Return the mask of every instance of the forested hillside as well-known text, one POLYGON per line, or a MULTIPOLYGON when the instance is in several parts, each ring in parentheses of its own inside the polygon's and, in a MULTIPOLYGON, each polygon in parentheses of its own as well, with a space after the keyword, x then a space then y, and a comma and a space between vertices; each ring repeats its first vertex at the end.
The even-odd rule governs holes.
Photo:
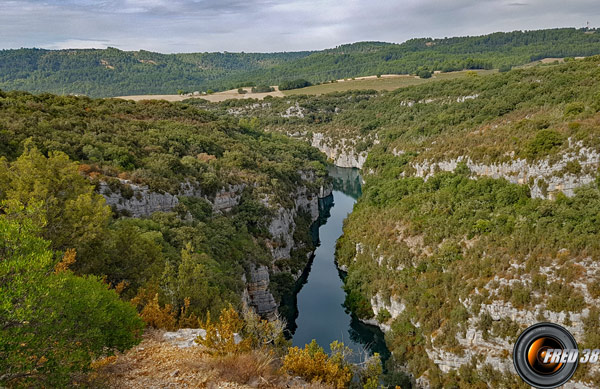
MULTIPOLYGON (((189 91, 205 91, 210 88, 221 89, 231 84, 224 81, 237 74, 244 74, 255 69, 269 69, 279 64, 307 56, 311 52, 271 53, 207 53, 163 54, 146 51, 127 52, 112 48, 102 50, 89 49, 77 50, 63 50, 25 49, 0 51, 0 88, 7 90, 23 90, 33 92, 50 92, 58 94, 80 94, 97 97, 158 93, 175 94, 180 90, 189 91)), ((245 86, 249 82, 242 82, 245 86)))
MULTIPOLYGON (((408 368, 419 385, 438 387, 478 387, 482 381, 495 387, 517 387, 522 384, 512 369, 510 355, 515 339, 525 327, 540 321, 551 321, 568 327, 583 348, 596 347, 600 306, 600 275, 597 271, 600 200, 598 173, 600 166, 600 56, 560 64, 544 65, 485 76, 469 74, 460 79, 404 88, 393 92, 358 91, 318 96, 291 96, 259 103, 234 101, 204 106, 226 116, 256 117, 270 129, 307 140, 329 154, 332 160, 360 167, 366 183, 362 195, 346 223, 336 253, 337 263, 349 272, 345 281, 348 307, 361 318, 376 320, 386 332, 386 341, 394 356, 389 368, 408 368)), ((597 387, 600 377, 595 369, 580 369, 574 379, 579 387, 597 387)))
POLYGON ((317 200, 327 186, 324 158, 315 148, 279 135, 264 133, 249 121, 225 120, 191 107, 160 102, 135 103, 112 99, 102 100, 0 91, 0 305, 0 385, 61 387, 72 385, 93 360, 127 348, 139 342, 144 319, 147 325, 169 329, 187 325, 195 327, 212 313, 215 318, 226 307, 256 306, 255 293, 278 302, 285 291, 293 289, 294 277, 306 264, 313 243, 308 228, 315 216, 317 200), (269 284, 269 271, 284 275, 269 284), (264 269, 264 279, 254 280, 259 269, 264 269), (280 220, 285 213, 287 225, 280 220))
POLYGON ((336 79, 379 74, 417 74, 427 77, 434 71, 499 68, 504 70, 546 57, 570 57, 600 54, 600 37, 595 30, 556 29, 524 32, 497 33, 476 37, 463 37, 439 39, 413 39, 401 44, 370 42, 355 43, 317 52, 276 53, 270 54, 226 53, 159 54, 145 51, 126 52, 111 48, 104 50, 65 50, 55 51, 32 49, 8 50, 0 51, 0 88, 64 94, 84 94, 95 97, 141 94, 174 94, 178 91, 199 91, 232 89, 242 85, 277 85, 286 81, 305 79, 313 83, 329 81, 336 79))
MULTIPOLYGON (((348 305, 359 315, 375 318, 389 327, 387 340, 399 365, 406 364, 415 377, 436 387, 474 387, 481 381, 512 388, 519 383, 499 350, 508 356, 518 333, 527 326, 544 319, 567 326, 584 348, 596 343, 599 302, 597 273, 587 270, 596 267, 600 191, 598 186, 600 97, 598 93, 599 58, 565 64, 406 89, 371 102, 372 120, 378 120, 380 144, 374 146, 363 168, 368 173, 364 195, 350 217, 336 254, 339 264, 348 267, 348 305)), ((580 368, 575 380, 597 386, 597 373, 580 368)))

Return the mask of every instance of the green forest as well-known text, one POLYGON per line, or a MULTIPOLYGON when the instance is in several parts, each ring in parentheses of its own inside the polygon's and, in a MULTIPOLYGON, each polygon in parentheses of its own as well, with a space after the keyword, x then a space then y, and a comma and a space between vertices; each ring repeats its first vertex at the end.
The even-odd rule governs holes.
POLYGON ((376 42, 363 42, 345 45, 322 51, 261 54, 257 53, 208 53, 162 54, 145 51, 127 52, 112 48, 101 50, 64 50, 24 49, 0 51, 0 88, 6 90, 24 90, 32 92, 49 92, 57 94, 80 94, 96 97, 148 94, 175 94, 179 91, 217 91, 255 85, 298 85, 298 81, 316 83, 338 79, 379 74, 418 74, 425 77, 435 70, 444 72, 467 69, 507 69, 544 58, 553 57, 557 58, 595 55, 600 53, 600 37, 594 29, 559 29, 497 33, 482 36, 436 39, 427 38, 413 39, 400 44, 376 42))
MULTIPOLYGON (((221 119, 192 107, 161 102, 135 103, 110 99, 104 100, 0 91, 0 280, 0 372, 0 382, 18 386, 63 387, 72 384, 75 374, 86 371, 94 359, 138 344, 145 321, 148 325, 169 329, 187 324, 196 326, 212 312, 215 318, 226 307, 240 308, 244 276, 251 266, 273 262, 266 241, 272 238, 267 228, 276 207, 291 207, 289 193, 301 185, 321 186, 327 178, 323 155, 304 143, 257 129, 254 122, 221 119), (182 182, 206 196, 178 196, 180 201, 171 212, 156 212, 146 218, 132 218, 109 207, 97 189, 101 181, 125 199, 135 195, 131 185, 144 185, 157 192, 179 194, 182 182), (246 185, 238 205, 228 213, 214 212, 210 201, 221 188, 236 184, 246 185), (303 181, 300 172, 311 172, 318 178, 313 182, 303 181), (267 194, 270 204, 259 201, 267 194)), ((298 229, 298 242, 313 243, 307 229, 298 229)), ((291 288, 283 278, 281 289, 291 288)))
MULTIPOLYGON (((507 73, 407 88, 375 98, 363 112, 353 111, 340 120, 360 132, 372 121, 381 143, 373 146, 363 170, 368 172, 362 196, 346 224, 336 252, 336 260, 349 268, 346 280, 347 304, 358 316, 374 317, 369 298, 378 293, 385 299, 401 297, 407 308, 392 320, 388 311, 380 311, 375 318, 392 326, 385 338, 399 367, 405 364, 416 377, 426 374, 433 387, 476 387, 482 381, 500 387, 515 387, 521 384, 517 377, 499 371, 481 355, 449 374, 443 374, 423 350, 435 347, 463 356, 467 349, 456 340, 464 336, 469 324, 482 332, 484 339, 499 339, 513 343, 524 326, 508 317, 495 321, 482 306, 500 301, 526 311, 536 312, 538 322, 548 319, 543 312, 574 314, 590 308, 590 314, 583 321, 584 337, 579 340, 583 347, 591 347, 597 339, 598 308, 588 297, 598 295, 598 278, 584 275, 588 262, 600 254, 597 238, 600 207, 600 181, 577 188, 572 198, 558 192, 550 199, 532 198, 530 191, 535 176, 520 186, 504 180, 477 176, 462 162, 454 172, 437 172, 426 180, 416 176, 415 163, 442 161, 461 156, 486 164, 502 163, 520 158, 532 164, 542 160, 557 161, 560 156, 584 147, 591 153, 599 150, 600 97, 598 86, 600 57, 563 64, 511 71, 507 73), (414 105, 397 109, 402 101, 415 101, 414 105), (372 259, 380 256, 385 258, 381 266, 372 259), (554 267, 549 275, 544 268, 550 264, 554 267), (456 98, 475 95, 479 97, 467 100, 456 98), (584 289, 573 287, 578 283, 585 283, 584 289), (365 248, 357 252, 358 241, 365 248), (501 281, 510 280, 509 286, 501 281)), ((597 166, 583 168, 584 158, 567 164, 559 174, 597 174, 597 166)), ((600 377, 580 368, 575 378, 598 384, 600 377)), ((573 325, 567 318, 563 325, 573 325)))
MULTIPOLYGON (((408 87, 389 92, 361 90, 317 96, 288 96, 283 99, 268 99, 268 106, 233 100, 216 104, 191 100, 187 103, 202 107, 221 116, 256 117, 269 131, 293 134, 310 142, 314 133, 324 134, 335 144, 343 139, 356 139, 351 148, 370 151, 361 173, 366 181, 363 194, 347 220, 336 250, 337 263, 349 268, 345 283, 347 307, 359 317, 376 320, 391 327, 385 341, 395 357, 388 362, 390 370, 407 368, 415 377, 426 376, 433 387, 477 388, 482 381, 497 387, 519 387, 522 383, 517 376, 501 372, 480 354, 461 368, 444 374, 425 353, 425 349, 440 348, 461 357, 469 350, 457 341, 473 326, 487 340, 513 343, 525 326, 509 317, 494 321, 484 307, 495 302, 507 303, 521 310, 535 312, 537 322, 549 319, 544 315, 565 314, 564 326, 575 325, 570 316, 591 312, 579 321, 584 334, 579 340, 584 347, 596 347, 599 309, 593 302, 600 294, 598 276, 587 276, 585 271, 600 254, 597 238, 600 213, 600 182, 598 178, 574 191, 574 196, 547 192, 549 178, 528 177, 519 185, 502 178, 479 177, 464 163, 459 163, 454 171, 444 172, 434 164, 465 156, 475 163, 491 165, 520 160, 530 164, 547 163, 550 167, 566 155, 585 154, 571 160, 553 176, 598 176, 598 164, 592 161, 600 150, 600 56, 554 64, 540 65, 483 76, 472 73, 457 79, 408 87), (386 309, 374 314, 371 298, 376 294, 385 300, 400 299, 407 308, 394 319, 386 309), (417 175, 415 165, 426 163, 435 165, 427 181, 417 175), (284 117, 287 108, 298 105, 304 116, 284 117), (533 198, 531 191, 536 184, 546 198, 533 198)), ((574 379, 598 384, 600 377, 581 368, 574 379)))
MULTIPOLYGON (((432 388, 524 387, 516 375, 500 370, 482 354, 460 342, 474 330, 489 344, 511 344, 525 327, 516 317, 492 317, 489 306, 499 304, 534 313, 536 322, 559 317, 564 327, 581 329, 580 346, 598 348, 600 273, 593 272, 600 252, 600 178, 600 40, 595 30, 558 29, 442 39, 416 39, 400 44, 363 42, 318 52, 259 54, 234 53, 162 54, 114 50, 5 50, 0 53, 0 324, 0 387, 82 387, 94 362, 139 345, 146 327, 168 330, 202 325, 208 332, 202 344, 218 357, 251 353, 265 366, 279 360, 282 372, 338 387, 378 387, 383 371, 377 354, 358 367, 346 362, 344 344, 333 342, 330 355, 314 342, 302 349, 288 346, 278 325, 241 311, 245 282, 258 264, 273 268, 269 288, 278 304, 295 292, 293 276, 304 270, 313 247, 310 216, 300 211, 294 221, 293 238, 301 249, 291 251, 291 258, 273 263, 272 248, 285 244, 268 229, 278 211, 295 207, 293 194, 304 186, 312 196, 329 183, 326 155, 310 145, 315 133, 356 152, 369 152, 362 170, 362 194, 348 218, 336 249, 336 263, 344 267, 345 308, 363 320, 375 320, 387 329, 385 341, 393 356, 386 364, 385 384, 407 386, 405 371, 414 379, 425 376, 432 388), (278 84, 291 89, 337 78, 390 73, 409 73, 498 68, 503 71, 483 76, 471 71, 455 78, 390 91, 359 90, 316 96, 300 95, 210 103, 199 98, 176 103, 68 96, 72 93, 102 96, 253 86, 257 91, 278 84), (144 191, 177 200, 173 208, 138 217, 106 200, 114 194, 122 202, 142 198, 144 191), (477 173, 468 166, 507 166, 513 163, 552 171, 547 176, 499 177, 477 173), (436 349, 470 361, 445 374, 427 352, 436 349), (239 201, 228 211, 215 210, 213 203, 223 190, 239 187, 239 201), (576 180, 594 177, 565 195, 567 188, 550 188, 550 180, 567 176, 576 180), (386 307, 374 313, 373 298, 402 301, 403 310, 393 315, 386 307), (518 66, 546 57, 566 57, 564 63, 518 66), (244 333, 245 339, 236 345, 235 333, 244 333)), ((579 369, 574 379, 600 386, 600 376, 588 369, 579 369)))

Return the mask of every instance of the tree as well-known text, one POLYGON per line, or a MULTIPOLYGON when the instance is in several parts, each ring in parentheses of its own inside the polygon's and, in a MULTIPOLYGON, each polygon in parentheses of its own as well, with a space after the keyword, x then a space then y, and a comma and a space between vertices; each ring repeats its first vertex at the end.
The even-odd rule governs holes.
POLYGON ((69 386, 72 374, 86 370, 93 359, 119 350, 123 351, 139 342, 143 324, 132 305, 120 300, 116 292, 110 289, 96 277, 78 277, 68 270, 68 264, 73 262, 74 252, 70 252, 69 258, 57 266, 48 241, 37 237, 39 226, 38 220, 32 220, 31 215, 39 215, 40 211, 32 207, 7 206, 5 202, 0 219, 0 330, 0 383, 11 386, 33 386, 62 387, 69 386))
POLYGON ((91 249, 91 245, 101 239, 110 219, 111 212, 101 195, 94 193, 94 188, 88 180, 78 172, 78 164, 69 160, 68 156, 61 152, 50 152, 48 159, 28 142, 22 155, 10 165, 4 159, 0 159, 0 199, 22 204, 24 208, 41 201, 44 206, 36 208, 46 223, 41 230, 41 236, 51 242, 51 247, 56 250, 64 250, 68 248, 76 248, 79 253, 88 253, 91 249))

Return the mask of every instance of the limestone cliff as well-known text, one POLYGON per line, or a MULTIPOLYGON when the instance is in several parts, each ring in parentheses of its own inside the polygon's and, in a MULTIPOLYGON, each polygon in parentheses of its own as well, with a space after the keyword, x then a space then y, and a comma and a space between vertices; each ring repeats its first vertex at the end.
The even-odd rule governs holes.
MULTIPOLYGON (((308 172, 300 171, 302 185, 296 188, 296 192, 290 193, 291 207, 285 207, 272 201, 269 195, 264 196, 263 203, 273 210, 274 215, 267 228, 271 236, 265 241, 272 255, 272 262, 270 266, 258 265, 251 269, 245 278, 246 288, 242 297, 245 302, 265 318, 274 319, 277 313, 277 304, 269 289, 269 272, 289 271, 276 267, 275 262, 282 259, 289 259, 292 250, 306 243, 302 241, 297 241, 294 237, 298 215, 302 212, 308 214, 312 223, 319 218, 319 200, 331 195, 332 185, 326 180, 318 179, 312 171, 308 172), (326 182, 321 185, 316 182, 326 182)), ((127 180, 119 179, 117 183, 113 178, 112 182, 100 181, 96 190, 105 197, 107 204, 123 215, 135 217, 148 217, 157 212, 169 212, 176 208, 180 202, 179 196, 201 198, 210 203, 214 213, 226 213, 239 204, 244 190, 247 184, 230 185, 219 190, 214 195, 208 196, 189 182, 182 183, 177 194, 154 191, 144 185, 135 184, 127 180)), ((295 280, 300 276, 301 271, 292 274, 295 280)), ((303 237, 308 240, 310 236, 303 237)))
POLYGON ((338 140, 334 140, 322 133, 313 133, 311 142, 312 146, 317 148, 326 154, 329 159, 338 167, 357 168, 361 169, 367 159, 368 153, 367 151, 356 151, 356 140, 343 138, 338 140))
MULTIPOLYGON (((512 183, 529 185, 533 198, 553 198, 557 193, 561 192, 568 196, 573 196, 576 188, 595 181, 597 174, 597 170, 600 165, 600 154, 597 150, 585 147, 569 138, 569 151, 551 159, 549 158, 533 162, 518 158, 505 162, 486 164, 474 160, 468 156, 462 156, 457 158, 435 162, 426 160, 421 162, 413 163, 414 175, 427 178, 439 171, 454 171, 459 163, 465 163, 474 177, 481 176, 505 179, 512 183)), ((402 151, 395 150, 394 155, 401 155, 402 151)))

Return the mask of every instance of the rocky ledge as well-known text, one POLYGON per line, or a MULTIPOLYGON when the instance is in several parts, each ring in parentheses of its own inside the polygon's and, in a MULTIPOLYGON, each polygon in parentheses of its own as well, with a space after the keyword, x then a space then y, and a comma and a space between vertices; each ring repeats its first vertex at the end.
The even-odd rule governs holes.
MULTIPOLYGON (((277 269, 274 264, 277 260, 290 259, 292 250, 305 243, 295 241, 294 236, 297 218, 301 212, 310 214, 311 223, 319 219, 319 200, 331 195, 333 188, 330 181, 323 185, 316 185, 318 179, 312 171, 307 172, 299 171, 304 185, 299 186, 290 196, 293 206, 285 207, 278 204, 271 204, 269 196, 265 196, 262 203, 274 210, 274 215, 268 227, 271 237, 266 243, 272 253, 273 263, 269 266, 262 265, 250 270, 247 276, 243 300, 252 307, 264 318, 273 319, 277 316, 277 304, 269 289, 269 271, 286 271, 286 269, 277 269)), ((144 185, 139 185, 120 178, 117 185, 101 181, 96 190, 105 197, 106 203, 118 211, 133 217, 147 217, 156 212, 170 212, 180 203, 178 196, 184 196, 202 198, 211 204, 214 213, 226 213, 239 204, 243 191, 247 184, 232 185, 221 189, 213 196, 208 196, 189 183, 184 183, 180 186, 178 195, 166 192, 157 192, 144 185)), ((301 274, 292 274, 296 280, 301 274)))

